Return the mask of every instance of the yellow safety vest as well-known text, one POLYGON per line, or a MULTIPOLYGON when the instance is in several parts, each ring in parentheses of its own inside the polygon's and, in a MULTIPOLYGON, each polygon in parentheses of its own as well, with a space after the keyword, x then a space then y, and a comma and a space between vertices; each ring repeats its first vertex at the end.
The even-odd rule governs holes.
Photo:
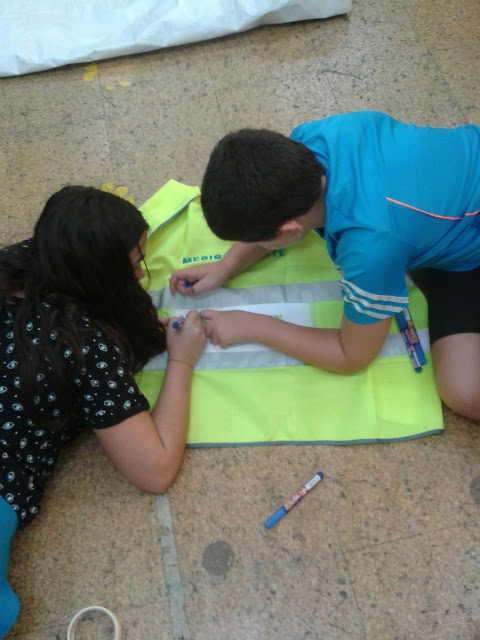
MULTIPOLYGON (((339 444, 398 441, 442 432, 441 402, 436 391, 428 346, 426 302, 414 284, 409 289, 410 309, 425 348, 428 362, 421 373, 415 373, 394 322, 380 355, 366 370, 355 374, 336 374, 312 367, 261 345, 234 345, 231 349, 208 348, 196 365, 192 386, 190 422, 187 442, 188 446, 213 446, 281 443, 312 444, 339 444)), ((278 309, 293 317, 308 317, 313 327, 339 328, 343 304, 337 273, 329 257, 323 240, 313 231, 292 247, 275 251, 245 272, 234 277, 223 288, 193 297, 169 294, 168 281, 172 272, 188 265, 219 260, 232 244, 215 238, 207 227, 200 206, 199 189, 171 180, 140 208, 150 226, 146 257, 150 278, 146 285, 161 314, 172 315, 190 309, 249 307, 253 310, 278 309)), ((138 378, 139 386, 153 406, 161 385, 167 357, 163 354, 151 360, 138 378)))

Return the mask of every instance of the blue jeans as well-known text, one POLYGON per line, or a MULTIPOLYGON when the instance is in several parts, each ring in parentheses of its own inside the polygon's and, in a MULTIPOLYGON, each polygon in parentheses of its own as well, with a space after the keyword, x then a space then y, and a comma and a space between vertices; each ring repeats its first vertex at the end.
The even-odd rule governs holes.
POLYGON ((18 519, 15 512, 4 499, 0 496, 0 640, 5 636, 8 631, 12 628, 18 615, 20 604, 18 598, 9 585, 7 581, 7 572, 9 560, 9 553, 11 541, 18 526, 18 519))

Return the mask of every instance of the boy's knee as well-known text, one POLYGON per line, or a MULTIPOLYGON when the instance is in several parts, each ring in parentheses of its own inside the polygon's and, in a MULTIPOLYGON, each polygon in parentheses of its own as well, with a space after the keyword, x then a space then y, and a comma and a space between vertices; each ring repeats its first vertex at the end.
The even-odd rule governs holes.
POLYGON ((0 640, 4 637, 4 636, 13 626, 17 618, 20 608, 20 603, 18 598, 6 581, 0 579, 0 640))
POLYGON ((450 388, 443 391, 440 390, 442 399, 449 408, 456 413, 471 420, 480 420, 480 390, 477 386, 473 388, 450 388))

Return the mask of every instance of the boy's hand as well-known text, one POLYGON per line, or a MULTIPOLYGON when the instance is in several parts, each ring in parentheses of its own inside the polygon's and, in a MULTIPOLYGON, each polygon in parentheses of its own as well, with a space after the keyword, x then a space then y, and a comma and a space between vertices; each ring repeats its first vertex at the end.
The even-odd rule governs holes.
POLYGON ((224 349, 235 343, 248 341, 251 327, 259 316, 256 314, 238 310, 224 311, 217 311, 208 309, 200 312, 200 316, 203 320, 207 320, 204 326, 205 334, 212 344, 217 345, 224 349))
POLYGON ((229 277, 220 260, 219 262, 209 263, 179 270, 172 273, 169 283, 170 291, 172 295, 177 291, 181 294, 190 296, 220 287, 229 277))

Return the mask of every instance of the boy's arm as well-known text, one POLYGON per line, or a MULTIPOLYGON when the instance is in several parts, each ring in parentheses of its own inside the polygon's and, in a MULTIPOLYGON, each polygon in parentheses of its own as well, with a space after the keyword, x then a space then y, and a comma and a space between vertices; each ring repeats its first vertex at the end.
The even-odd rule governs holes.
POLYGON ((232 276, 244 271, 270 253, 270 250, 262 247, 256 244, 239 242, 236 242, 226 253, 220 262, 228 275, 228 279, 232 276))
POLYGON ((270 251, 255 244, 249 243, 236 242, 225 254, 222 259, 217 262, 197 265, 176 271, 171 275, 169 286, 172 294, 176 291, 184 295, 193 295, 219 287, 230 278, 239 273, 244 271, 267 255, 270 251), (186 281, 193 284, 185 285, 186 281))
POLYGON ((308 364, 337 373, 354 373, 364 368, 373 361, 378 354, 388 333, 392 319, 388 318, 372 324, 365 325, 355 324, 343 316, 340 329, 322 329, 299 326, 268 316, 239 311, 229 311, 221 312, 206 310, 200 313, 201 317, 209 321, 205 325, 206 334, 212 343, 225 347, 238 342, 249 341, 260 343, 282 352, 308 364))

